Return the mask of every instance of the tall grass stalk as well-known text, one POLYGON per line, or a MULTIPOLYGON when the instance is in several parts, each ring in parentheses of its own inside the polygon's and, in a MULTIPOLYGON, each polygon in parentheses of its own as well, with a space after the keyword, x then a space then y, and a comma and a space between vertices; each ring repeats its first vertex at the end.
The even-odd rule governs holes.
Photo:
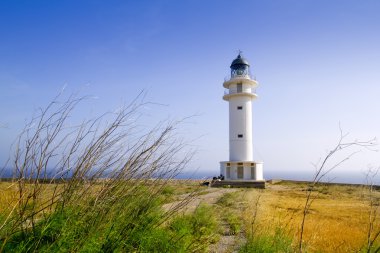
POLYGON ((141 94, 128 105, 114 112, 106 113, 77 125, 71 123, 70 118, 75 108, 87 98, 73 95, 63 101, 60 93, 45 109, 41 109, 26 125, 16 141, 12 158, 13 182, 17 187, 17 197, 12 203, 8 213, 0 215, 0 251, 17 251, 24 252, 37 251, 48 252, 57 250, 78 251, 92 251, 135 250, 140 247, 141 240, 135 239, 144 231, 158 231, 159 226, 179 207, 174 206, 170 212, 160 212, 161 193, 169 179, 174 177, 188 164, 194 153, 188 150, 186 143, 175 133, 181 121, 163 121, 148 129, 140 128, 138 120, 141 116, 141 109, 147 105, 141 94))
POLYGON ((380 248, 377 244, 376 248, 375 244, 380 237, 380 230, 378 227, 379 199, 375 197, 375 193, 374 180, 378 173, 380 168, 373 169, 369 168, 367 172, 366 178, 367 182, 368 196, 369 207, 368 216, 368 225, 367 234, 366 251, 367 253, 374 252, 379 252, 380 248))

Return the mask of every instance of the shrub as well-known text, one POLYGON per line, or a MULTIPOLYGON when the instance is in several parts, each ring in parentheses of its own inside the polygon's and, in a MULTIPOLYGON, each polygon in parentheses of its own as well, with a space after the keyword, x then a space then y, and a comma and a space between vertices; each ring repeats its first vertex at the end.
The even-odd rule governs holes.
POLYGON ((241 219, 235 212, 226 212, 224 215, 225 218, 229 226, 230 232, 230 233, 234 235, 240 232, 242 220, 241 219))
POLYGON ((224 194, 217 200, 216 204, 217 204, 223 207, 232 207, 237 204, 236 203, 237 192, 228 192, 224 194))
POLYGON ((291 253, 295 251, 292 247, 292 239, 286 235, 286 233, 280 228, 276 228, 274 235, 270 235, 262 233, 252 238, 250 238, 244 246, 240 248, 239 253, 271 253, 277 252, 286 253, 288 252, 291 253))
POLYGON ((216 232, 218 227, 218 223, 215 217, 213 209, 209 206, 201 204, 195 211, 194 214, 186 214, 175 217, 172 221, 169 226, 170 229, 173 233, 174 239, 173 241, 179 245, 182 245, 180 252, 185 252, 202 251, 207 249, 209 244, 216 242, 218 240, 218 236, 216 232))

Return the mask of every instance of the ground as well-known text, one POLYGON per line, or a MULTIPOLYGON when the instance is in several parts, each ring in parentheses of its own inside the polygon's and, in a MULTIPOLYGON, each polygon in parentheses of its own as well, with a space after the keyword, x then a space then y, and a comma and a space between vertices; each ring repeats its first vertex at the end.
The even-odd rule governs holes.
MULTIPOLYGON (((210 205, 216 205, 216 203, 223 195, 227 193, 231 193, 237 191, 237 189, 225 188, 207 188, 204 190, 202 190, 203 195, 198 195, 191 199, 186 205, 181 208, 180 212, 189 213, 193 212, 201 203, 206 203, 210 205)), ((243 239, 239 234, 231 233, 228 224, 221 222, 222 230, 220 238, 217 244, 210 246, 210 252, 221 253, 234 251, 241 242, 238 242, 243 239)), ((179 196, 179 200, 166 204, 163 207, 166 211, 179 204, 181 200, 186 199, 190 193, 179 196)))
MULTIPOLYGON (((257 230, 256 234, 261 233, 270 234, 280 228, 292 241, 292 247, 296 248, 299 241, 300 229, 306 197, 309 188, 309 184, 302 182, 279 181, 272 184, 268 183, 266 190, 252 189, 210 188, 205 187, 201 192, 194 196, 181 211, 186 212, 191 212, 202 203, 215 206, 217 210, 221 211, 221 235, 218 243, 210 247, 210 252, 234 252, 242 245, 253 230, 257 230), (238 215, 242 222, 242 225, 239 232, 231 234, 222 214, 228 211, 238 215), (227 194, 233 194, 235 203, 227 207, 219 204, 218 200, 227 194)), ((306 213, 306 221, 304 227, 304 238, 303 242, 308 252, 350 252, 363 250, 367 242, 369 223, 369 216, 371 208, 370 199, 376 203, 372 206, 373 211, 377 211, 380 195, 378 191, 369 192, 368 186, 321 184, 312 191, 312 202, 310 210, 306 213)), ((165 210, 188 195, 182 193, 177 201, 164 205, 165 210)), ((380 231, 377 226, 378 222, 377 216, 373 222, 376 232, 380 231)))
MULTIPOLYGON (((193 213, 200 205, 209 205, 210 215, 217 219, 218 226, 214 233, 216 240, 206 240, 209 244, 207 248, 209 252, 237 252, 250 241, 265 237, 272 245, 281 240, 290 250, 271 250, 264 252, 296 252, 299 248, 302 218, 305 212, 305 223, 303 229, 303 252, 365 252, 369 241, 374 240, 373 246, 376 250, 379 244, 375 236, 380 230, 379 212, 380 192, 365 185, 345 185, 321 184, 312 189, 309 182, 297 182, 285 181, 267 182, 267 189, 225 188, 212 188, 200 185, 200 181, 192 181, 174 180, 167 183, 162 193, 165 197, 163 208, 164 212, 171 212, 175 207, 177 212, 173 216, 193 213), (307 193, 311 193, 311 205, 309 210, 304 212, 307 193)), ((14 206, 17 196, 14 183, 6 182, 0 182, 0 213, 8 213, 14 206)), ((44 187, 48 190, 53 186, 52 185, 44 187)))

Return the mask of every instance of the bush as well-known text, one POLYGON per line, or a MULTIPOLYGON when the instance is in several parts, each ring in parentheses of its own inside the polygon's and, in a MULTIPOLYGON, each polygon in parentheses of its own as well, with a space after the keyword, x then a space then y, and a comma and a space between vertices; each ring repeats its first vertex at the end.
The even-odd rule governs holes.
POLYGON ((227 211, 224 215, 227 222, 229 226, 230 232, 230 233, 234 235, 240 232, 242 220, 241 219, 235 212, 229 212, 227 211))
POLYGON ((181 245, 179 252, 185 252, 202 251, 206 250, 211 243, 215 243, 218 239, 217 230, 219 225, 215 217, 213 209, 209 206, 201 204, 195 211, 194 214, 190 214, 182 215, 175 217, 170 224, 169 227, 172 232, 174 237, 173 241, 179 245, 181 245))
POLYGON ((234 207, 232 206, 236 205, 237 192, 230 192, 226 193, 219 198, 216 203, 217 204, 223 207, 234 207))
POLYGON ((292 239, 286 235, 286 233, 280 228, 276 228, 274 235, 267 235, 263 233, 253 238, 250 238, 244 246, 240 248, 239 253, 273 253, 277 252, 286 253, 288 252, 291 253, 295 251, 292 247, 292 239))

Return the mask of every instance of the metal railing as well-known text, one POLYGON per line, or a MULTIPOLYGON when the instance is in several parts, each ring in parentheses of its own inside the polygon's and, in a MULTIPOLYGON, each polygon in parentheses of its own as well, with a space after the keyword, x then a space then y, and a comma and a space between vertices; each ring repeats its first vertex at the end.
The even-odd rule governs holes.
POLYGON ((243 91, 245 90, 240 91, 234 90, 225 89, 224 91, 224 95, 229 95, 234 94, 245 93, 256 94, 256 89, 254 88, 252 88, 250 92, 248 91, 243 91))
POLYGON ((225 77, 224 80, 225 82, 235 78, 238 78, 251 79, 256 81, 256 76, 252 76, 249 72, 248 74, 240 75, 235 74, 232 76, 230 75, 225 77))
POLYGON ((236 76, 231 77, 233 76, 228 77, 230 76, 225 77, 224 80, 225 82, 235 78, 250 79, 250 76, 248 75, 234 75, 236 76))

